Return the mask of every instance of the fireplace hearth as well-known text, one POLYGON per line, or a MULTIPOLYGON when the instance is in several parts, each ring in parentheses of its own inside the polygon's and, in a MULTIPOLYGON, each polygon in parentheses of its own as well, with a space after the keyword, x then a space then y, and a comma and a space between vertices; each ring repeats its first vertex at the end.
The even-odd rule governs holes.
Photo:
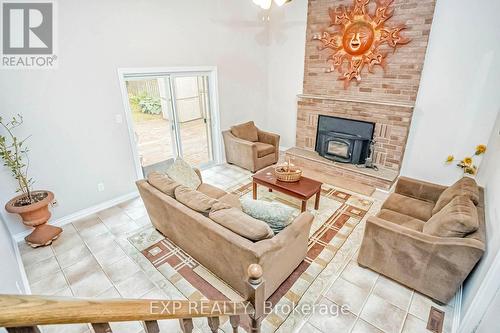
POLYGON ((365 163, 366 159, 370 154, 370 148, 373 137, 374 123, 323 115, 319 115, 318 120, 318 126, 315 150, 322 156, 333 161, 344 163, 348 163, 357 165, 365 163))

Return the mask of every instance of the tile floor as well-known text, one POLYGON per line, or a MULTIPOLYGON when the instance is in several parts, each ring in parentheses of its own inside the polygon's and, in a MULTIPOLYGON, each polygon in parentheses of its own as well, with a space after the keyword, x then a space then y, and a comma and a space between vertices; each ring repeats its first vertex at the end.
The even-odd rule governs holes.
MULTIPOLYGON (((34 249, 23 243, 18 243, 33 294, 105 298, 140 298, 185 299, 181 292, 157 271, 127 240, 127 236, 150 224, 146 211, 140 197, 64 226, 64 231, 61 236, 52 246, 34 249)), ((349 309, 348 313, 336 316, 330 315, 290 316, 277 332, 350 332, 357 333, 366 332, 411 333, 428 332, 425 328, 430 308, 434 306, 446 312, 444 332, 451 333, 453 314, 453 301, 445 307, 439 306, 426 297, 404 287, 372 271, 359 267, 355 261, 357 250, 361 242, 364 223, 360 223, 333 260, 314 282, 304 295, 301 301, 329 305, 346 305, 349 309)), ((226 189, 242 182, 250 176, 249 172, 231 165, 221 165, 203 171, 204 181, 226 189)), ((145 331, 139 322, 111 323, 114 332, 138 333, 145 331)), ((44 332, 88 332, 92 329, 87 325, 72 325, 68 326, 44 326, 44 332)), ((172 321, 160 321, 161 332, 180 332, 178 322, 172 321)), ((210 332, 206 320, 195 320, 196 332, 210 332)), ((376 191, 375 214, 386 195, 376 191)), ((232 332, 227 322, 219 332, 232 332)))

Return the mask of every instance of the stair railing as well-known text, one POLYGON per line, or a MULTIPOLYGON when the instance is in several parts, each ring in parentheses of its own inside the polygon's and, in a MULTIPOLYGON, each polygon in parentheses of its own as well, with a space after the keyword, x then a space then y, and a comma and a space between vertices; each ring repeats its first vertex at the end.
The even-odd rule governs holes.
POLYGON ((184 333, 191 333, 194 327, 193 318, 205 317, 212 332, 217 332, 220 325, 220 316, 228 316, 234 333, 238 332, 238 328, 242 324, 239 317, 248 315, 250 319, 250 333, 259 333, 264 312, 264 281, 262 277, 262 269, 260 265, 254 264, 249 266, 247 283, 250 295, 248 300, 239 302, 202 300, 200 301, 120 299, 105 300, 85 298, 38 296, 32 295, 0 295, 0 327, 5 327, 9 333, 31 333, 40 332, 39 325, 50 325, 90 323, 96 333, 112 333, 109 322, 142 321, 146 333, 156 333, 161 332, 157 320, 178 319, 181 328, 184 333))

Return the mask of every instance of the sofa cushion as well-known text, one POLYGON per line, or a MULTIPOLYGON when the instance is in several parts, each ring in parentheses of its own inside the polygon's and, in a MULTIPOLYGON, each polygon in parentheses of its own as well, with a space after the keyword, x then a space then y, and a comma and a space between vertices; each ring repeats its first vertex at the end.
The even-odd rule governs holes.
POLYGON ((410 229, 422 232, 425 223, 426 222, 415 218, 398 212, 386 209, 382 209, 377 215, 377 217, 395 224, 397 224, 410 229))
POLYGON ((274 154, 275 152, 275 148, 273 145, 259 142, 255 142, 255 143, 257 147, 257 155, 259 158, 262 157, 266 156, 270 154, 274 154))
POLYGON ((212 207, 210 213, 218 211, 218 210, 234 208, 232 206, 227 203, 219 201, 217 201, 212 207))
POLYGON ((434 208, 432 213, 435 214, 439 212, 443 208, 454 198, 458 196, 467 196, 471 199, 476 206, 479 202, 479 190, 477 184, 473 178, 467 177, 463 177, 454 184, 443 191, 438 200, 434 208))
POLYGON ((243 198, 241 201, 243 212, 259 220, 266 222, 276 234, 278 233, 290 224, 296 216, 294 209, 278 202, 268 202, 260 200, 254 200, 250 198, 243 198))
POLYGON ((187 162, 180 158, 177 158, 173 164, 166 170, 167 175, 173 180, 179 183, 192 189, 192 190, 196 190, 200 185, 201 181, 198 175, 195 171, 187 162))
POLYGON ((479 228, 479 223, 477 209, 468 196, 456 196, 442 209, 428 220, 425 224, 423 230, 424 233, 441 237, 458 237, 462 238, 475 231, 479 228))
POLYGON ((216 199, 218 199, 227 194, 225 191, 217 187, 216 187, 209 184, 203 183, 197 188, 197 191, 201 192, 210 197, 216 199))
POLYGON ((175 188, 181 185, 173 180, 167 175, 163 173, 157 172, 155 171, 148 174, 147 179, 148 183, 160 191, 170 196, 170 197, 174 197, 175 188))
POLYGON ((240 210, 236 208, 223 208, 224 203, 219 203, 213 206, 215 209, 210 212, 209 217, 211 219, 215 222, 241 236, 255 242, 273 237, 274 234, 270 227, 264 222, 254 218, 244 213, 240 210))
POLYGON ((254 142, 258 142, 258 131, 253 121, 249 121, 249 122, 243 124, 237 125, 231 127, 231 133, 238 138, 239 138, 243 140, 254 142))
POLYGON ((190 189, 191 188, 181 185, 175 189, 175 196, 176 200, 188 207, 194 210, 203 214, 208 215, 212 207, 218 201, 198 191, 190 189))
POLYGON ((219 201, 228 205, 231 207, 238 208, 236 209, 242 210, 242 206, 239 198, 237 195, 230 193, 228 193, 218 199, 219 201))
POLYGON ((392 193, 384 203, 381 209, 386 209, 398 212, 415 218, 420 220, 427 221, 432 215, 432 211, 434 204, 430 202, 424 201, 409 197, 396 193, 392 193))

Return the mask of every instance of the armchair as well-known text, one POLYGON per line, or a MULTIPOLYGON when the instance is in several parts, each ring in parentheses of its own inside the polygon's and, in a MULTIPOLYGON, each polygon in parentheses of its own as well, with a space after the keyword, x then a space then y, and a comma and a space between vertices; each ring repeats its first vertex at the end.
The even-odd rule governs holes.
POLYGON ((279 146, 280 136, 275 134, 260 130, 255 125, 253 121, 231 127, 231 129, 223 132, 223 136, 225 147, 226 159, 229 164, 234 164, 250 171, 255 172, 261 169, 278 162, 279 156, 279 146))

